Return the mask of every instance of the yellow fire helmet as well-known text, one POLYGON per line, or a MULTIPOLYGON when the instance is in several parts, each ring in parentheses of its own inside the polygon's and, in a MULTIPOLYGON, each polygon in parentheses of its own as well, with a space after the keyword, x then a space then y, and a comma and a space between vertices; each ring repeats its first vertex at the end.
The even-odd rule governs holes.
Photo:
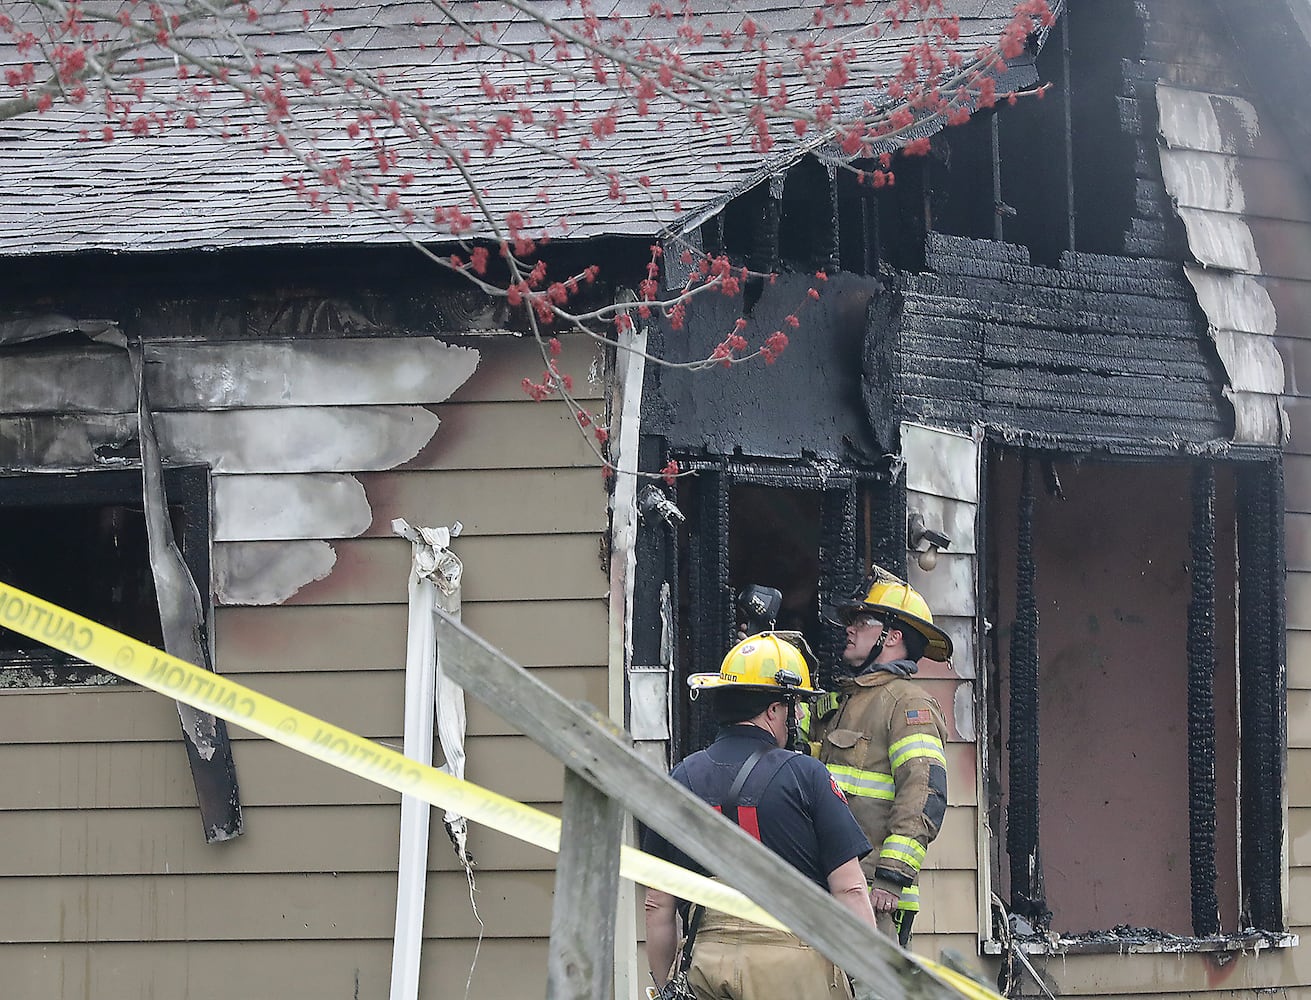
POLYGON ((927 642, 924 657, 939 662, 948 662, 953 650, 952 641, 941 628, 934 625, 931 611, 923 597, 908 584, 890 575, 876 572, 868 579, 856 596, 836 604, 833 610, 836 625, 847 625, 857 614, 868 613, 876 616, 886 616, 914 630, 923 636, 927 642))
POLYGON ((806 657, 790 637, 802 638, 798 633, 763 632, 748 637, 734 646, 725 657, 718 673, 693 674, 687 679, 694 699, 703 691, 733 689, 798 693, 806 697, 813 697, 825 693, 812 686, 811 670, 806 657))

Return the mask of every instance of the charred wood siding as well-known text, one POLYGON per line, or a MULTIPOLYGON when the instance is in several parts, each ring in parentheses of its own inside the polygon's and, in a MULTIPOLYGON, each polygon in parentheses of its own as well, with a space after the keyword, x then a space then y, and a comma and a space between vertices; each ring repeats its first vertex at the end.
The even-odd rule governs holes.
POLYGON ((890 406, 907 418, 961 427, 980 422, 1039 439, 1127 444, 1163 452, 1229 438, 1233 420, 1219 390, 1223 382, 1194 297, 1177 264, 1067 253, 1058 269, 1030 266, 1025 248, 932 234, 927 259, 932 272, 902 277, 893 300, 874 309, 866 352, 866 401, 873 421, 890 406), (890 378, 881 371, 882 358, 895 358, 890 378))

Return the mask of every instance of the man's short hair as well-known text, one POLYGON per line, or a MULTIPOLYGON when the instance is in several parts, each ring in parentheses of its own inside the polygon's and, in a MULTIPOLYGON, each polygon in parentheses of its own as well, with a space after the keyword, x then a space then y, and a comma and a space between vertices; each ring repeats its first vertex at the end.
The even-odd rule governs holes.
POLYGON ((767 709, 772 703, 786 701, 782 691, 778 693, 736 688, 723 688, 714 691, 711 707, 712 714, 719 725, 728 725, 748 721, 755 718, 767 709))
POLYGON ((914 661, 921 660, 928 645, 928 639, 915 629, 899 621, 894 621, 891 626, 902 633, 903 639, 907 652, 907 659, 914 661))

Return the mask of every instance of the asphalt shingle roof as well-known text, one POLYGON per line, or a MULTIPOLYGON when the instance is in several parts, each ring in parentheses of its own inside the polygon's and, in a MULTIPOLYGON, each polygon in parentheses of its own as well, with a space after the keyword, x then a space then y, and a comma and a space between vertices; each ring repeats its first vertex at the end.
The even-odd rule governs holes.
MULTIPOLYGON (((611 104, 615 96, 592 82, 566 82, 548 65, 508 65, 494 45, 545 51, 542 26, 496 2, 456 1, 457 13, 482 24, 482 41, 459 53, 435 44, 432 3, 344 3, 311 28, 242 37, 249 49, 313 59, 329 44, 340 62, 384 75, 397 90, 420 92, 431 105, 486 122, 525 103, 533 109, 534 125, 517 127, 515 135, 531 136, 553 153, 508 141, 489 158, 476 151, 468 163, 480 191, 499 218, 516 209, 530 215, 530 229, 549 227, 556 237, 579 238, 603 234, 651 236, 707 211, 796 159, 815 139, 786 134, 767 155, 753 151, 745 137, 726 144, 724 126, 703 129, 688 115, 658 110, 646 118, 621 113, 615 134, 580 154, 597 175, 589 180, 567 161, 574 148, 567 141, 553 142, 540 131, 553 106, 565 107, 584 128, 611 104), (483 94, 484 73, 498 86, 535 76, 537 86, 508 105, 492 106, 483 94), (606 178, 612 171, 626 178, 626 200, 612 200, 606 178), (551 94, 541 91, 542 78, 557 75, 551 94), (635 184, 638 176, 650 177, 650 189, 635 184)), ((459 173, 431 160, 426 150, 397 133, 389 143, 403 163, 389 177, 410 168, 415 176, 401 196, 417 217, 402 233, 394 216, 337 198, 329 214, 293 195, 284 177, 302 175, 301 165, 265 139, 241 137, 239 123, 251 110, 221 95, 231 116, 230 137, 220 135, 221 123, 192 131, 176 126, 139 137, 120 130, 110 143, 99 137, 104 120, 97 107, 56 107, 0 123, 0 255, 28 255, 89 250, 136 251, 311 243, 373 244, 450 238, 448 231, 431 223, 432 207, 470 203, 459 173)), ((835 28, 857 53, 843 100, 888 103, 885 82, 900 66, 908 29, 869 38, 855 27, 835 28)), ((693 6, 737 33, 748 15, 777 43, 807 30, 817 4, 756 0, 733 3, 694 0, 693 6)), ((293 115, 324 163, 348 154, 359 164, 371 154, 345 134, 346 119, 311 102, 293 102, 293 115)), ((996 39, 1010 18, 1014 0, 947 0, 946 7, 961 16, 958 49, 967 57, 996 39)), ((648 14, 649 0, 609 0, 610 9, 632 19, 644 39, 671 39, 677 24, 648 14)), ((579 23, 578 7, 560 0, 540 4, 561 27, 579 23)), ((714 45, 705 50, 748 66, 755 60, 714 45)), ((22 64, 13 47, 0 46, 0 68, 22 64)), ((862 16, 885 8, 873 3, 850 8, 862 16)), ((591 73, 585 62, 567 65, 591 73)), ((794 78, 793 95, 805 89, 794 78)))

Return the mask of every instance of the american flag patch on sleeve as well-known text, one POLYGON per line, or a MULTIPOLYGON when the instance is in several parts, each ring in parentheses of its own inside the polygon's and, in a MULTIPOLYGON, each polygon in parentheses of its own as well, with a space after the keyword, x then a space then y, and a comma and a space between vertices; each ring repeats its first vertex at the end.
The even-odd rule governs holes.
POLYGON ((918 710, 906 710, 905 715, 907 724, 912 725, 933 724, 934 720, 931 712, 926 709, 920 709, 918 710))

